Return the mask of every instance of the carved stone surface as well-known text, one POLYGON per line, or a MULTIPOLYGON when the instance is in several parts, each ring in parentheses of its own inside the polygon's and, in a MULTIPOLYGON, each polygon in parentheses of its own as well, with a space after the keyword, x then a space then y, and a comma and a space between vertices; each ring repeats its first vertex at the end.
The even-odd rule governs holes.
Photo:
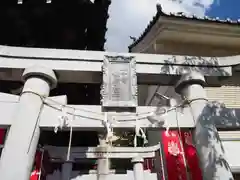
POLYGON ((105 56, 103 63, 103 81, 101 93, 102 97, 102 103, 103 107, 135 107, 138 105, 137 100, 137 85, 136 66, 136 62, 134 57, 114 56, 105 56))

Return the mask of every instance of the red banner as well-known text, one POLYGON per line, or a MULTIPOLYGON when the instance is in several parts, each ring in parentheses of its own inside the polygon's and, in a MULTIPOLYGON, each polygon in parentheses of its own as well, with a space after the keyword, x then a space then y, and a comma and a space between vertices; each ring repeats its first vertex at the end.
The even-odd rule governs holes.
POLYGON ((35 159, 32 174, 31 172, 30 180, 45 180, 47 175, 47 174, 52 173, 51 162, 50 164, 49 158, 50 160, 48 152, 45 150, 37 150, 36 154, 35 155, 35 159))
POLYGON ((191 179, 192 180, 201 180, 203 179, 200 167, 199 166, 199 160, 197 154, 197 152, 193 143, 192 139, 192 135, 191 131, 181 131, 181 133, 182 141, 185 153, 185 155, 189 170, 189 175, 191 179))
POLYGON ((166 131, 162 133, 162 138, 163 148, 165 156, 167 172, 168 176, 168 180, 187 180, 187 171, 184 160, 183 149, 181 144, 180 144, 178 132, 176 131, 170 131, 168 132, 166 131))
POLYGON ((41 172, 39 170, 35 170, 31 173, 30 180, 40 180, 39 177, 40 179, 40 174, 41 172))
POLYGON ((35 159, 33 172, 31 173, 30 180, 40 180, 42 166, 43 158, 43 152, 41 151, 37 151, 35 155, 35 159))
POLYGON ((0 144, 3 145, 4 143, 6 131, 6 129, 4 129, 0 128, 0 144))
POLYGON ((199 163, 197 155, 196 150, 192 142, 192 135, 190 131, 182 131, 180 135, 178 131, 170 131, 168 132, 166 131, 162 133, 162 139, 164 154, 165 154, 166 166, 168 176, 168 180, 187 180, 187 176, 192 180, 202 180, 202 176, 201 171, 199 167, 199 163))
MULTIPOLYGON (((4 145, 6 133, 8 131, 6 129, 0 128, 0 145, 2 145, 4 145)), ((2 149, 4 147, 1 146, 0 149, 0 155, 1 157, 2 149)))

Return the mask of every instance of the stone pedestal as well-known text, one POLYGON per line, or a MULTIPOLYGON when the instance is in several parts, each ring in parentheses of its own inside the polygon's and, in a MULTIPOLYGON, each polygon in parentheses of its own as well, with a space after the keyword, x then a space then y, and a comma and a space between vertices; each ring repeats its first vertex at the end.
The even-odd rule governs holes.
POLYGON ((72 162, 67 162, 63 164, 62 165, 61 176, 61 180, 70 180, 71 179, 72 169, 72 162))
POLYGON ((134 177, 135 180, 144 180, 144 173, 143 164, 144 160, 142 158, 138 157, 134 158, 132 160, 133 165, 134 177))
POLYGON ((15 113, 15 117, 9 131, 2 154, 0 162, 0 180, 28 180, 31 172, 36 150, 40 135, 39 121, 39 117, 43 106, 43 97, 49 96, 50 89, 55 87, 57 82, 56 76, 52 70, 46 68, 40 67, 31 67, 33 68, 26 69, 23 74, 23 78, 25 82, 22 94, 19 100, 19 107, 15 113))
POLYGON ((97 180, 107 180, 109 176, 109 159, 104 158, 100 158, 98 159, 97 172, 97 180))
POLYGON ((228 164, 226 160, 224 150, 216 128, 215 126, 214 119, 212 116, 213 112, 212 112, 206 99, 207 99, 206 93, 204 89, 205 81, 204 76, 196 72, 193 72, 188 74, 183 75, 181 79, 178 83, 175 90, 182 96, 182 98, 188 101, 186 108, 190 108, 192 117, 195 121, 196 126, 193 135, 200 162, 200 166, 203 174, 204 180, 234 180, 228 164))
MULTIPOLYGON (((110 166, 110 160, 107 158, 103 158, 101 157, 101 153, 99 153, 99 157, 97 161, 97 180, 107 180, 109 176, 110 166)), ((108 150, 109 145, 107 144, 105 134, 103 133, 99 133, 98 138, 99 136, 99 143, 98 150, 101 151, 107 152, 108 150)))

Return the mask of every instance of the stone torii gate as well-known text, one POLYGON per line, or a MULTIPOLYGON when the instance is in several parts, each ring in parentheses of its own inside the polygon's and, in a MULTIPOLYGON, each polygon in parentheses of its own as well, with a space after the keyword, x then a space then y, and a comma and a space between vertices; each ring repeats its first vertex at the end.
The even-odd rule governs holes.
MULTIPOLYGON (((2 153, 0 164, 0 179, 7 180, 28 180, 31 170, 40 134, 40 128, 44 129, 48 128, 53 129, 58 123, 58 117, 62 115, 61 106, 58 104, 66 104, 66 97, 62 96, 58 97, 48 97, 51 89, 56 87, 57 79, 53 70, 40 66, 35 66, 25 69, 23 76, 25 82, 21 97, 2 93, 1 98, 0 106, 3 111, 0 125, 10 127, 2 153)), ((137 106, 137 104, 132 104, 128 102, 127 104, 135 108, 135 112, 126 111, 121 113, 109 112, 109 116, 114 116, 115 123, 111 124, 112 128, 135 128, 136 124, 136 114, 139 114, 138 121, 138 126, 144 128, 151 128, 164 129, 168 127, 175 128, 181 127, 190 128, 195 128, 195 140, 197 149, 200 159, 202 171, 206 180, 210 180, 217 176, 223 180, 232 178, 231 171, 214 164, 214 162, 208 160, 206 156, 211 153, 211 149, 214 149, 219 156, 224 160, 224 151, 220 148, 221 144, 208 139, 207 144, 211 145, 210 149, 203 148, 203 143, 208 127, 203 125, 205 120, 202 115, 207 112, 206 101, 206 95, 203 86, 205 82, 204 77, 198 73, 191 73, 183 76, 176 87, 176 91, 180 93, 185 99, 185 103, 192 106, 183 106, 182 109, 184 116, 180 116, 177 123, 175 111, 170 111, 162 117, 158 107, 137 106), (147 116, 140 115, 149 112, 156 112, 155 115, 151 113, 147 116), (208 168, 210 163, 214 168, 208 168)), ((71 123, 71 127, 75 130, 86 129, 103 129, 107 127, 103 124, 104 114, 101 106, 72 106, 70 105, 65 107, 70 113, 75 108, 74 114, 81 114, 81 117, 76 115, 71 123), (89 110, 84 112, 83 108, 89 110)), ((213 122, 207 123, 213 126, 213 132, 217 132, 213 122)), ((138 162, 135 170, 139 171, 140 169, 138 162)), ((140 68, 140 64, 137 71, 147 72, 140 68)), ((71 118, 73 114, 66 114, 71 118)), ((136 179, 141 179, 142 177, 136 176, 136 179)), ((135 159, 143 158, 140 156, 135 159)))
MULTIPOLYGON (((53 128, 56 124, 57 118, 60 112, 56 111, 43 104, 47 101, 50 90, 56 86, 57 80, 53 71, 49 69, 41 67, 33 67, 25 70, 23 76, 25 83, 22 93, 19 99, 18 103, 10 103, 6 109, 7 114, 13 114, 15 115, 5 121, 5 125, 9 125, 11 126, 9 130, 4 149, 3 150, 0 163, 0 179, 9 180, 13 180, 17 179, 22 180, 27 180, 30 174, 40 134, 40 128, 49 127, 53 128), (42 98, 46 96, 46 100, 42 98)), ((177 86, 177 91, 181 93, 186 98, 191 101, 192 99, 191 105, 196 123, 192 122, 184 127, 194 127, 196 124, 195 137, 197 148, 202 166, 202 171, 207 175, 205 179, 210 179, 209 176, 213 173, 211 169, 206 169, 209 162, 206 157, 208 152, 202 148, 202 144, 200 142, 204 136, 207 127, 204 127, 200 122, 205 120, 201 118, 202 111, 205 107, 206 101, 206 96, 203 88, 204 78, 197 73, 184 75, 177 86)), ((164 128, 169 122, 171 127, 174 127, 174 121, 170 121, 172 115, 170 112, 164 119, 165 125, 154 124, 148 120, 148 118, 143 119, 139 126, 147 128, 153 127, 158 128, 164 128)), ((105 128, 101 123, 96 121, 87 123, 82 123, 83 119, 75 120, 72 125, 75 128, 105 128)), ((126 121, 115 125, 115 127, 130 128, 134 128, 134 123, 130 121, 126 121)), ((231 176, 231 172, 220 168, 221 171, 217 171, 217 174, 221 174, 224 179, 231 176)), ((137 107, 137 112, 144 112, 144 110, 154 109, 154 107, 137 107)), ((223 151, 218 146, 220 145, 209 142, 212 146, 216 146, 216 150, 221 154, 224 155, 223 151)), ((4 94, 2 97, 14 100, 18 98, 11 95, 4 94)), ((134 166, 135 171, 142 171, 138 163, 134 166)), ((184 119, 188 117, 189 108, 185 108, 184 119)), ((136 179, 142 179, 142 176, 138 177, 139 173, 136 173, 136 179)), ((56 97, 55 100, 62 100, 62 97, 56 97)), ((118 116, 118 120, 120 120, 122 116, 118 116)), ((181 118, 178 122, 184 122, 181 118)), ((140 157, 135 158, 144 158, 144 156, 140 157)), ((95 106, 95 110, 99 109, 95 106)), ((3 111, 2 114, 6 114, 3 111)))

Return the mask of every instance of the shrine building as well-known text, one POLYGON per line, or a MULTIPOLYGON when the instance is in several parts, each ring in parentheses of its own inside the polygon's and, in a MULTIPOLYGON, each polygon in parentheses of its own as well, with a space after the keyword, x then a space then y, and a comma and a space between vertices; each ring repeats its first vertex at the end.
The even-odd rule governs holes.
POLYGON ((188 16, 181 12, 174 14, 166 13, 158 4, 156 14, 144 31, 129 47, 129 53, 120 53, 108 52, 104 50, 106 27, 108 16, 108 9, 111 4, 110 0, 2 0, 0 4, 1 25, 0 32, 0 105, 1 109, 0 128, 0 180, 110 180, 114 179, 139 180, 236 180, 240 179, 240 110, 240 36, 239 21, 215 19, 207 17, 188 16))

